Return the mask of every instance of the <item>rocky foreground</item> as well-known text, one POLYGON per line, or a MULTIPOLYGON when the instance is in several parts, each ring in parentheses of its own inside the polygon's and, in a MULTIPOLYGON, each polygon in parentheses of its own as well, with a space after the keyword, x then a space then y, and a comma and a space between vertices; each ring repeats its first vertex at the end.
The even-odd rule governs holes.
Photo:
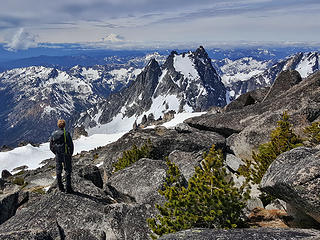
MULTIPOLYGON (((154 205, 165 200, 158 192, 165 180, 167 167, 165 163, 165 157, 169 157, 180 169, 184 178, 188 180, 194 172, 194 167, 200 164, 203 152, 208 150, 213 144, 222 149, 226 157, 225 164, 231 175, 240 183, 242 178, 237 172, 240 166, 244 164, 244 160, 251 158, 251 152, 262 143, 267 142, 270 133, 275 127, 283 112, 287 111, 297 133, 301 133, 304 127, 315 121, 319 121, 320 111, 320 72, 316 73, 303 80, 296 71, 282 72, 271 88, 258 90, 243 95, 223 109, 215 109, 207 114, 190 119, 172 129, 161 127, 153 129, 136 129, 126 134, 116 142, 94 150, 76 155, 73 159, 74 165, 73 178, 74 194, 68 194, 57 191, 55 179, 54 159, 45 160, 43 167, 32 171, 23 171, 13 176, 3 174, 0 180, 0 239, 85 239, 90 240, 99 239, 149 239, 150 230, 145 219, 157 215, 154 205), (129 167, 114 173, 112 166, 125 151, 131 149, 132 145, 142 146, 149 138, 152 144, 150 156, 139 160, 129 167)), ((286 216, 280 219, 286 229, 265 229, 267 228, 225 230, 209 229, 193 229, 163 236, 159 239, 307 239, 320 239, 319 223, 320 219, 320 176, 319 172, 320 156, 318 148, 301 147, 282 154, 270 167, 261 184, 263 190, 270 193, 285 202, 284 211, 278 206, 278 210, 284 212, 286 216), (298 229, 303 227, 310 227, 314 229, 298 229), (299 228, 288 228, 294 226, 299 228)), ((250 198, 247 204, 247 217, 255 209, 270 209, 272 206, 264 206, 259 197, 260 191, 254 185, 250 198)))

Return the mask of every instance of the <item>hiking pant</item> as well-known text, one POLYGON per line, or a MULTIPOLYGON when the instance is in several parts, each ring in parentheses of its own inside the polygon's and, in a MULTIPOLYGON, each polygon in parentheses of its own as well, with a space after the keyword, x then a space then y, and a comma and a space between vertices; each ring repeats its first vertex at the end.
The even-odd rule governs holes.
POLYGON ((57 154, 55 158, 56 160, 56 174, 58 186, 61 191, 65 190, 64 189, 63 183, 62 180, 62 169, 64 169, 66 177, 66 188, 67 190, 71 190, 71 175, 72 171, 71 156, 66 154, 57 154))

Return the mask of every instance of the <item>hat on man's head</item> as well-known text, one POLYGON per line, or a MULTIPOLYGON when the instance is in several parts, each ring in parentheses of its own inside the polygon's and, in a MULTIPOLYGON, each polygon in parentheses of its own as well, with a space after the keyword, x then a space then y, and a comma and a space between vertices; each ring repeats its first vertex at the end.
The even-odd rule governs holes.
POLYGON ((59 119, 57 123, 57 126, 61 129, 65 128, 66 123, 65 120, 61 119, 59 119))

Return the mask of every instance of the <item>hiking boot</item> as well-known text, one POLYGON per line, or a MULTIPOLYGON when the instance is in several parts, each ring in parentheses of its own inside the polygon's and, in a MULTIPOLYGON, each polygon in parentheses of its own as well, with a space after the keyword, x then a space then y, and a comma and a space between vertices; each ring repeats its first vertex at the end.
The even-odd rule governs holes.
POLYGON ((75 193, 73 192, 75 191, 71 188, 67 188, 66 193, 71 194, 75 193))

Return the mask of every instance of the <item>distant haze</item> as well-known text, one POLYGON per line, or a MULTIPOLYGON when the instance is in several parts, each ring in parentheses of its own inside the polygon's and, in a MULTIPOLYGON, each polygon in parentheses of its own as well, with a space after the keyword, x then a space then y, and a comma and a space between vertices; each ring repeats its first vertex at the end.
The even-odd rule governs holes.
POLYGON ((320 0, 241 0, 237 1, 231 0, 132 0, 69 0, 44 1, 32 0, 11 0, 1 2, 0 15, 0 43, 5 43, 6 49, 12 51, 37 47, 41 43, 85 43, 90 46, 118 49, 137 47, 149 47, 154 48, 166 46, 191 46, 216 44, 268 42, 279 42, 283 44, 306 43, 318 43, 320 38, 320 0))

